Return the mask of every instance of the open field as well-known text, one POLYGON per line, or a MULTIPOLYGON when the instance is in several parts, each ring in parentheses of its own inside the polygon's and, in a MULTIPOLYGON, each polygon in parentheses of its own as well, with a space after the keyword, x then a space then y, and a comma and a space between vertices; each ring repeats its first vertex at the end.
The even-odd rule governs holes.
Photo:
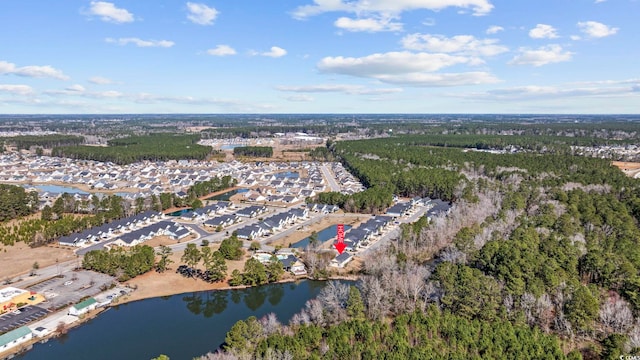
POLYGON ((77 258, 71 249, 60 247, 53 245, 32 248, 23 243, 18 243, 12 246, 6 246, 0 245, 0 273, 0 279, 26 274, 30 272, 34 263, 37 262, 40 268, 56 264, 56 262, 63 262, 77 258))
POLYGON ((612 164, 617 167, 624 172, 627 176, 634 177, 638 176, 639 173, 640 175, 640 163, 638 162, 629 162, 613 161, 612 164))
MULTIPOLYGON (((178 294, 188 292, 201 291, 230 288, 227 281, 212 283, 208 283, 200 279, 189 279, 175 272, 175 270, 182 263, 180 259, 183 251, 171 254, 170 259, 174 262, 170 265, 170 269, 163 273, 152 271, 128 281, 126 285, 137 290, 119 299, 118 303, 125 303, 155 297, 178 294)), ((250 256, 248 251, 242 260, 234 261, 227 261, 228 268, 227 273, 229 278, 232 271, 236 269, 242 271, 244 267, 244 263, 250 256)), ((213 250, 218 250, 219 244, 211 246, 213 250)))

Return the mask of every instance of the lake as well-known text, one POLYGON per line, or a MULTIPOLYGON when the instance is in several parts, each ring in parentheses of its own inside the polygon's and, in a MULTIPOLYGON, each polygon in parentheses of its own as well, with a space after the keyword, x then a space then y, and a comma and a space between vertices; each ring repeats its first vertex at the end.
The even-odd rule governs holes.
MULTIPOLYGON (((318 239, 320 243, 322 243, 329 240, 337 235, 337 225, 333 225, 318 232, 318 239)), ((308 237, 291 245, 292 248, 299 248, 303 249, 309 244, 310 238, 308 237)), ((352 227, 349 225, 344 225, 344 230, 345 232, 352 227)))
MULTIPOLYGON (((245 289, 198 292, 144 300, 114 307, 101 314, 96 318, 69 331, 65 336, 54 338, 43 344, 36 343, 31 350, 16 358, 24 360, 38 360, 63 359, 67 360, 132 359, 151 359, 161 354, 166 354, 172 359, 190 359, 214 351, 223 344, 226 333, 239 320, 254 316, 258 318, 272 312, 276 314, 281 323, 287 324, 293 316, 303 308, 306 301, 317 296, 326 283, 318 281, 305 280, 297 283, 274 284, 245 289)), ((184 281, 196 281, 190 279, 184 281)))
POLYGON ((238 144, 225 144, 227 145, 223 145, 219 148, 222 150, 232 150, 237 147, 241 147, 246 146, 248 145, 238 144))

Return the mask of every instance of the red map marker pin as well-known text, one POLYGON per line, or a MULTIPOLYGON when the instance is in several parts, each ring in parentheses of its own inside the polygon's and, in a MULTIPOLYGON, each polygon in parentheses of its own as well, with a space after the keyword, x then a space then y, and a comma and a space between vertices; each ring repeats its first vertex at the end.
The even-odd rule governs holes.
POLYGON ((346 245, 344 242, 344 225, 342 224, 338 224, 337 227, 337 241, 334 245, 339 254, 343 253, 346 247, 346 245))

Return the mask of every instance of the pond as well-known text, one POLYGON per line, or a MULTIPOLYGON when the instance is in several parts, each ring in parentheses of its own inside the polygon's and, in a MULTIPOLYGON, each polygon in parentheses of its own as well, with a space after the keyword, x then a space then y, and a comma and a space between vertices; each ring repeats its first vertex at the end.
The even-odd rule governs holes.
POLYGON ((168 216, 179 217, 183 215, 193 211, 193 209, 189 208, 187 209, 183 209, 172 212, 167 214, 168 216))
POLYGON ((232 150, 237 147, 242 147, 247 145, 239 144, 225 144, 227 145, 223 145, 219 148, 222 150, 232 150))
MULTIPOLYGON (((52 339, 45 343, 35 344, 31 350, 16 358, 25 360, 63 359, 67 360, 104 359, 150 359, 164 353, 172 359, 190 359, 216 350, 223 344, 226 333, 239 320, 252 316, 259 318, 271 312, 275 313, 281 323, 287 324, 293 316, 303 308, 306 301, 317 296, 326 283, 317 281, 301 281, 296 283, 274 284, 245 289, 197 292, 144 300, 118 306, 108 310, 89 322, 71 330, 64 336, 52 339)), ((184 281, 196 281, 190 279, 184 281)))
MULTIPOLYGON (((47 184, 40 184, 38 185, 27 185, 30 187, 37 189, 38 193, 46 192, 57 193, 61 194, 65 193, 72 194, 87 194, 91 193, 78 188, 70 186, 55 185, 47 184)), ((116 192, 115 195, 122 196, 130 195, 129 193, 123 192, 116 192)), ((92 192, 100 196, 102 194, 107 195, 106 193, 102 193, 97 191, 92 192)))
POLYGON ((286 179, 295 179, 299 178, 300 174, 296 171, 288 171, 284 172, 276 173, 275 176, 276 178, 281 180, 286 179))
POLYGON ((206 200, 208 200, 229 201, 232 196, 239 193, 244 193, 249 191, 249 189, 243 188, 239 189, 232 190, 209 198, 206 200))
MULTIPOLYGON (((318 239, 320 243, 324 242, 331 239, 337 235, 337 225, 333 225, 318 232, 318 239)), ((310 241, 310 237, 306 237, 300 241, 295 243, 290 246, 293 248, 299 248, 303 249, 308 245, 310 241)), ((352 227, 349 225, 344 225, 344 231, 347 231, 352 227)))

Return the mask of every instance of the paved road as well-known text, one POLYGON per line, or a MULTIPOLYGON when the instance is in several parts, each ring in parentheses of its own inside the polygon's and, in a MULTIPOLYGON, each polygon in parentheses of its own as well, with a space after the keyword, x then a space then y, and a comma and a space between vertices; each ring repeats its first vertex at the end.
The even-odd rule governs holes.
POLYGON ((321 166, 320 167, 322 172, 325 178, 328 182, 331 189, 331 191, 338 192, 340 192, 340 187, 338 183, 336 182, 335 177, 331 172, 327 165, 323 165, 321 166))
MULTIPOLYGON (((379 248, 393 240, 399 238, 400 234, 400 226, 398 225, 392 229, 388 230, 382 237, 375 242, 371 244, 368 248, 357 252, 356 255, 364 255, 379 248)), ((422 205, 415 208, 414 209, 412 214, 405 218, 401 218, 397 220, 400 223, 412 223, 416 221, 428 211, 430 207, 422 205)))
POLYGON ((42 294, 46 297, 47 301, 40 306, 55 309, 67 305, 77 303, 83 298, 89 297, 101 292, 101 288, 108 287, 108 285, 114 282, 114 278, 110 276, 91 271, 82 270, 63 273, 65 274, 51 278, 27 288, 28 290, 37 292, 42 294))
POLYGON ((28 276, 26 275, 17 277, 11 280, 11 286, 19 288, 27 288, 32 285, 43 281, 61 274, 69 272, 80 265, 81 265, 81 258, 79 257, 78 259, 61 262, 57 264, 45 267, 38 269, 35 276, 28 276))

